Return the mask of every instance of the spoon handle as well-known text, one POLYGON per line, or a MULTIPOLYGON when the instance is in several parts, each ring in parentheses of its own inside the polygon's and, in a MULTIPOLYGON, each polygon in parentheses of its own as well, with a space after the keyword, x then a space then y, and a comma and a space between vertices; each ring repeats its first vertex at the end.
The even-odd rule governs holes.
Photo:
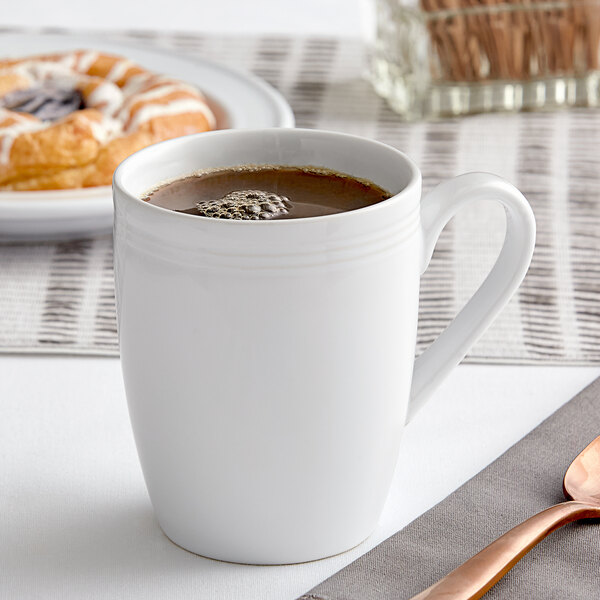
POLYGON ((442 579, 414 597, 410 600, 475 600, 480 598, 512 568, 523 556, 551 532, 568 523, 580 519, 600 517, 600 508, 576 501, 570 501, 555 505, 533 516, 504 534, 442 579))

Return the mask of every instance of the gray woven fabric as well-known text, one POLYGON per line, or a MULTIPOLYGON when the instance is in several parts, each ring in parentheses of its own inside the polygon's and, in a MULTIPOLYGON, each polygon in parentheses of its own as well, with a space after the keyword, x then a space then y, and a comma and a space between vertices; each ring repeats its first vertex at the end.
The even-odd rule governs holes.
MULTIPOLYGON (((573 458, 600 433, 600 379, 598 379, 489 466, 436 506, 375 548, 303 596, 302 600, 406 600, 437 581, 502 534, 532 515, 562 500, 562 477, 573 458)), ((590 600, 600 598, 600 521, 590 520, 568 525, 550 535, 528 554, 493 588, 485 595, 485 599, 590 600)))
MULTIPOLYGON (((376 95, 366 78, 366 48, 362 40, 329 38, 216 36, 151 32, 108 32, 101 35, 103 41, 167 50, 192 60, 209 59, 252 71, 280 90, 292 106, 298 126, 342 131, 377 139, 407 152, 422 167, 425 193, 444 179, 471 170, 494 172, 508 179, 523 191, 533 206, 538 226, 538 237, 531 268, 518 293, 466 357, 467 363, 591 365, 600 362, 600 154, 597 150, 600 133, 600 110, 576 110, 552 113, 492 114, 438 122, 406 124, 376 95)), ((111 264, 111 239, 107 238, 44 244, 3 244, 0 238, 0 352, 31 352, 118 355, 111 264)), ((417 349, 419 353, 437 337, 480 283, 496 257, 504 234, 502 209, 482 201, 462 210, 442 233, 430 265, 422 278, 417 349)), ((96 34, 89 34, 89 45, 93 47, 96 34)), ((58 37, 69 36, 68 32, 53 33, 58 37)))

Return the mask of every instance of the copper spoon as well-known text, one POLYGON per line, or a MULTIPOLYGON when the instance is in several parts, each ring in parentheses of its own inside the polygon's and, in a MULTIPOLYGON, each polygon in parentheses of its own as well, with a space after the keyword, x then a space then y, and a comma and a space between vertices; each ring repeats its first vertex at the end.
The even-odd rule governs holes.
POLYGON ((530 550, 549 534, 567 523, 581 519, 600 518, 600 435, 586 447, 573 461, 566 472, 563 482, 563 490, 567 501, 551 507, 529 518, 500 537, 438 582, 412 598, 412 600, 474 600, 480 598, 494 585, 530 550))

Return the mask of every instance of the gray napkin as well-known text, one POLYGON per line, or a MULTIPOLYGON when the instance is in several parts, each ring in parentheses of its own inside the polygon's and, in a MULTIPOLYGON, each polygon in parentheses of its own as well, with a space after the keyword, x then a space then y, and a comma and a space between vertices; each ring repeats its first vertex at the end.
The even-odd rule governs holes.
MULTIPOLYGON (((572 459, 600 433, 600 380, 599 378, 489 466, 433 508, 366 554, 304 595, 301 600, 406 600, 437 581, 506 531, 537 512, 563 500, 562 479, 572 459)), ((591 520, 570 524, 551 534, 529 553, 494 587, 485 595, 486 599, 592 600, 600 597, 600 521, 591 520)))

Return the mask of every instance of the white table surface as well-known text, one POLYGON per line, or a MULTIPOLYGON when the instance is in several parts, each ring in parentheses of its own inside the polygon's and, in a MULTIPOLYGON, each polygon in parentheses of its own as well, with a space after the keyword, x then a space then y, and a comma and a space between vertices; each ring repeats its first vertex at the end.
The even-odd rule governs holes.
POLYGON ((0 598, 157 599, 293 600, 434 505, 504 451, 600 373, 600 368, 567 368, 462 366, 455 370, 430 403, 406 429, 395 479, 378 528, 369 540, 349 553, 317 562, 285 567, 258 567, 227 564, 194 556, 171 543, 161 532, 152 513, 135 452, 117 359, 58 357, 1 357, 0 363, 0 598))
MULTIPOLYGON (((160 531, 152 513, 133 444, 117 359, 33 356, 0 356, 0 598, 159 599, 291 600, 320 582, 427 510, 484 467, 600 374, 600 368, 461 366, 454 371, 428 405, 406 429, 393 485, 377 530, 365 543, 348 553, 322 561, 287 567, 258 567, 227 564, 200 558, 172 545, 160 531)), ((31 1, 11 4, 2 16, 5 25, 48 26, 89 29, 155 29, 207 31, 214 33, 267 33, 369 36, 372 17, 369 0, 307 0, 292 3, 275 0, 197 2, 170 0, 167 20, 164 3, 112 0, 96 3, 31 1)))

